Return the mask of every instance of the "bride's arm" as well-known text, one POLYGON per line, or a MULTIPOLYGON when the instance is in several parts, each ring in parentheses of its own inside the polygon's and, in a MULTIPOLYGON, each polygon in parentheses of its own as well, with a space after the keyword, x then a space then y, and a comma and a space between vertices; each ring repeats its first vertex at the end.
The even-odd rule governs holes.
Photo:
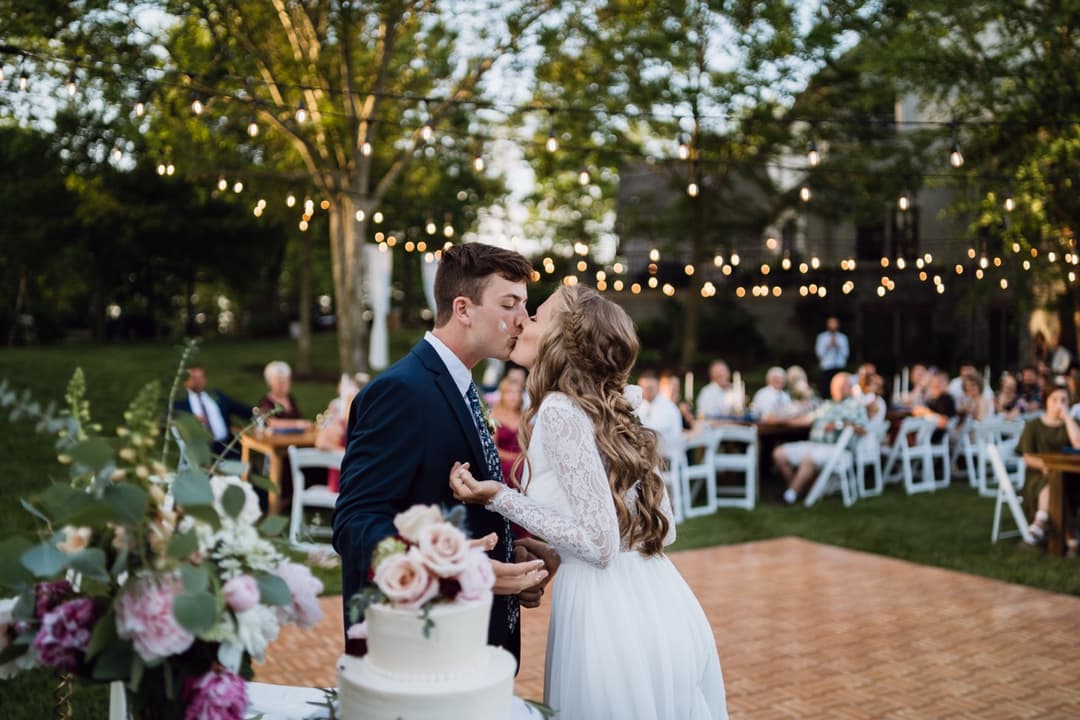
POLYGON ((549 507, 539 505, 531 498, 509 488, 502 488, 488 505, 489 509, 502 515, 534 534, 543 538, 564 557, 574 556, 600 568, 606 567, 619 550, 620 538, 618 522, 608 480, 595 440, 595 429, 584 413, 575 407, 561 403, 547 401, 537 416, 535 434, 543 433, 542 453, 553 469, 569 501, 570 515, 562 514, 549 507))

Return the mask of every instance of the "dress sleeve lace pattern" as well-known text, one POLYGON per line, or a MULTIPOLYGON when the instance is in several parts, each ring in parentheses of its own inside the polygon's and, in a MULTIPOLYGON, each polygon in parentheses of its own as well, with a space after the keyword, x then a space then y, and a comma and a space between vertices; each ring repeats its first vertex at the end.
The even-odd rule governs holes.
POLYGON ((501 489, 488 507, 545 540, 564 557, 575 557, 600 568, 605 568, 619 551, 620 535, 617 517, 606 472, 595 441, 595 430, 588 417, 565 396, 556 394, 546 397, 536 417, 533 437, 543 436, 538 452, 544 463, 550 467, 569 502, 568 514, 537 503, 530 497, 510 488, 501 489))

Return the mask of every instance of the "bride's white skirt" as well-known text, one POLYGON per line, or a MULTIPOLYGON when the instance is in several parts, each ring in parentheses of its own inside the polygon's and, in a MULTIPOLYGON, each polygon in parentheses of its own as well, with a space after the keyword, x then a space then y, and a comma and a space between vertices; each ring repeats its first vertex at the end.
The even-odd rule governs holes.
POLYGON ((622 552, 603 570, 571 558, 564 559, 555 579, 546 659, 545 702, 558 711, 558 720, 724 720, 728 717, 722 676, 713 634, 699 602, 667 556, 645 557, 636 552, 622 552))

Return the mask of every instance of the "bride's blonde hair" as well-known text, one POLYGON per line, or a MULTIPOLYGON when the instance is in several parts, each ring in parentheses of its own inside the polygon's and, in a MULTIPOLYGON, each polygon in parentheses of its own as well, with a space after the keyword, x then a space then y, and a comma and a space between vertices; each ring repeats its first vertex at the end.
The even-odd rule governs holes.
POLYGON ((549 329, 539 340, 536 359, 527 379, 528 394, 533 400, 519 427, 521 446, 527 449, 517 462, 526 461, 532 423, 544 397, 551 392, 562 392, 587 414, 596 427, 596 441, 607 472, 624 544, 649 556, 660 553, 669 528, 668 518, 660 511, 665 486, 657 470, 659 460, 656 434, 640 425, 623 391, 639 349, 639 342, 632 321, 623 309, 591 289, 580 285, 560 288, 557 293, 561 301, 554 311, 549 329), (627 491, 637 483, 633 514, 624 501, 627 491))

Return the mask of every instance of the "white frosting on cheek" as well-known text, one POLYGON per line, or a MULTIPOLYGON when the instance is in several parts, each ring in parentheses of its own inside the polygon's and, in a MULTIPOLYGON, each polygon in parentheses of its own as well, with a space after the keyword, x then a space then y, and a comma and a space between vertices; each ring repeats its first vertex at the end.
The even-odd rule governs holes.
POLYGON ((498 324, 498 328, 500 332, 504 334, 508 332, 508 324, 504 321, 500 320, 498 324))

